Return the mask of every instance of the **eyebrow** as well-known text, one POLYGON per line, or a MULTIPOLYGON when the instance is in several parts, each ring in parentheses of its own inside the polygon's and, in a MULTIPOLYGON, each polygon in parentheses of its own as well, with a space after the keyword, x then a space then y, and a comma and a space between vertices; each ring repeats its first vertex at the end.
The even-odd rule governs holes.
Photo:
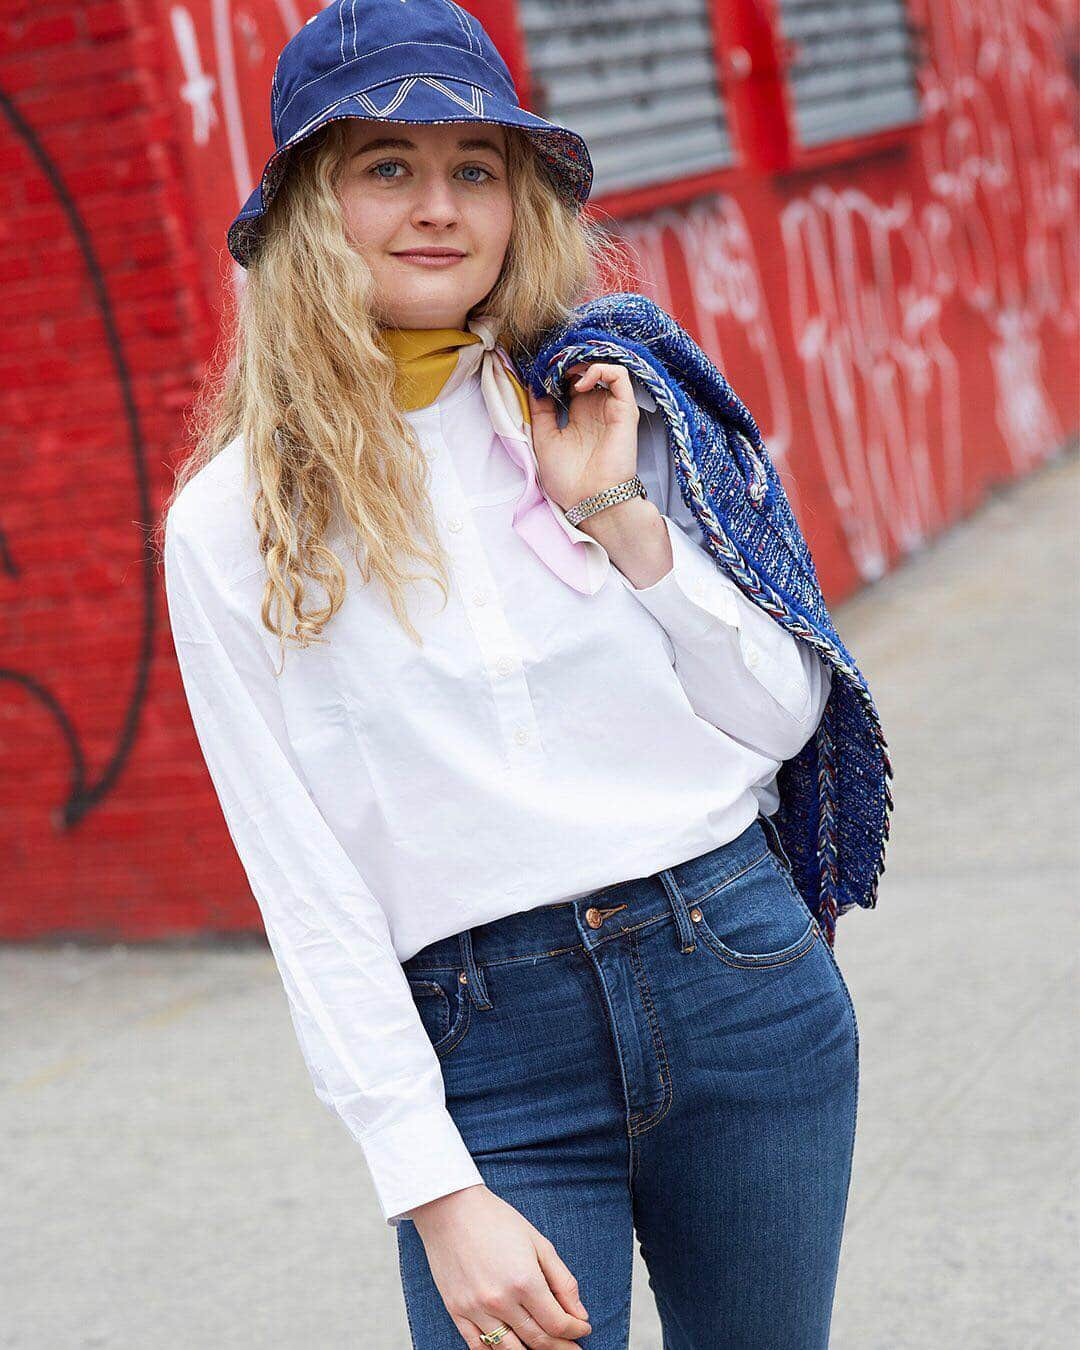
MULTIPOLYGON (((372 150, 391 149, 416 150, 420 148, 412 141, 404 138, 383 136, 369 140, 352 153, 351 159, 372 150)), ((466 138, 458 141, 458 149, 464 151, 489 150, 505 163, 505 157, 496 143, 486 138, 466 138)))

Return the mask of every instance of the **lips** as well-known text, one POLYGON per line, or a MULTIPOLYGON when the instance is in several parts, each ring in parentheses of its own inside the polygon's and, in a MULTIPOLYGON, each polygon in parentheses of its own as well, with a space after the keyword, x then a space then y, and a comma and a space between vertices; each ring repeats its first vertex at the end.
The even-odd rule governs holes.
POLYGON ((434 249, 416 249, 396 252, 395 256, 421 257, 465 257, 464 253, 458 250, 432 248, 434 249))

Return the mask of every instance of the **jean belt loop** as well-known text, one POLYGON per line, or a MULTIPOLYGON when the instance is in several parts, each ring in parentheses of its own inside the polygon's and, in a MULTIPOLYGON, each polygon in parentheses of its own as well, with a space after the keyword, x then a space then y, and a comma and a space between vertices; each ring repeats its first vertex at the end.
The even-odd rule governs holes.
POLYGON ((657 874, 668 896, 676 923, 677 937, 680 949, 684 953, 692 953, 696 948, 696 934, 686 901, 679 887, 671 868, 665 868, 657 874))
POLYGON ((459 940, 462 970, 467 976, 467 991, 476 1009, 489 1010, 493 1006, 488 996, 482 973, 475 959, 471 927, 459 932, 459 940))

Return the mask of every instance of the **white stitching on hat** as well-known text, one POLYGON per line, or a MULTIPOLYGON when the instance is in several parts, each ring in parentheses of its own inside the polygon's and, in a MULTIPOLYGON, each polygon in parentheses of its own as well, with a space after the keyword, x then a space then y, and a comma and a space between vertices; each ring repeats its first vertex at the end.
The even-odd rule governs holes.
POLYGON ((356 99, 376 116, 384 118, 399 107, 418 80, 431 87, 455 103, 473 113, 482 112, 482 92, 475 86, 470 86, 472 93, 471 99, 468 103, 453 91, 432 77, 408 77, 398 88, 389 104, 382 108, 366 93, 355 95, 356 99))
POLYGON ((437 75, 408 76, 399 84, 391 101, 384 109, 380 109, 366 91, 348 94, 319 112, 294 134, 282 149, 304 138, 311 126, 319 122, 344 103, 354 100, 366 107, 376 116, 384 116, 398 107, 416 82, 420 80, 470 112, 480 115, 484 112, 484 92, 491 93, 480 86, 469 84, 473 92, 473 103, 467 103, 452 90, 443 85, 437 75))
POLYGON ((344 40, 345 42, 344 27, 344 5, 340 2, 338 6, 340 37, 340 53, 342 62, 345 62, 344 40))
MULTIPOLYGON (((284 150, 305 137, 309 130, 342 104, 354 99, 360 102, 366 101, 374 110, 375 106, 368 95, 368 91, 361 91, 354 93, 350 93, 319 111, 291 136, 280 149, 284 150)), ((555 132, 562 132, 566 130, 530 111, 528 115, 543 123, 542 127, 532 128, 542 133, 546 127, 555 132)), ((479 110, 484 110, 483 95, 495 96, 492 92, 472 82, 464 82, 477 92, 479 110)), ((427 83, 444 78, 458 78, 453 76, 446 77, 436 71, 408 77, 408 80, 422 79, 427 83)), ((385 81, 370 88, 381 88, 392 81, 385 81)), ((496 119, 501 125, 519 125, 516 123, 509 123, 496 119)), ((467 106, 458 97, 457 100, 462 106, 467 106)), ((448 93, 446 89, 440 89, 439 92, 448 93)))
MULTIPOLYGON (((447 43, 419 42, 392 43, 365 53, 361 56, 345 61, 338 67, 320 74, 297 88, 279 112, 279 118, 283 117, 291 103, 301 92, 312 85, 332 76, 355 60, 364 60, 378 53, 407 45, 419 47, 444 48, 454 51, 460 52, 460 47, 447 43)), ((506 76, 492 65, 482 54, 477 57, 502 81, 506 76)))
POLYGON ((279 52, 276 60, 272 79, 271 100, 271 129, 276 142, 278 138, 279 115, 277 109, 281 94, 279 83, 280 64, 285 48, 283 47, 279 52))
POLYGON ((450 10, 458 25, 466 37, 469 47, 470 53, 472 50, 472 36, 471 27, 463 20, 462 13, 457 5, 448 0, 443 0, 444 5, 450 10))
MULTIPOLYGON (((471 34, 473 31, 473 24, 476 23, 479 29, 479 22, 474 16, 470 14, 455 3, 455 8, 459 9, 465 20, 466 26, 471 34)), ((482 51, 482 44, 480 32, 475 33, 478 53, 482 51)))
POLYGON ((351 0, 351 14, 353 29, 353 39, 352 46, 353 56, 357 57, 357 42, 358 28, 355 10, 356 0, 351 0))
POLYGON ((431 77, 424 77, 424 83, 435 89, 456 103, 472 112, 476 113, 482 109, 482 92, 477 86, 470 84, 471 95, 470 102, 466 103, 456 92, 443 84, 438 79, 431 77))
POLYGON ((417 81, 415 77, 409 77, 401 83, 390 102, 385 108, 380 109, 376 103, 365 93, 357 95, 357 100, 377 117, 385 117, 398 108, 405 99, 417 81))

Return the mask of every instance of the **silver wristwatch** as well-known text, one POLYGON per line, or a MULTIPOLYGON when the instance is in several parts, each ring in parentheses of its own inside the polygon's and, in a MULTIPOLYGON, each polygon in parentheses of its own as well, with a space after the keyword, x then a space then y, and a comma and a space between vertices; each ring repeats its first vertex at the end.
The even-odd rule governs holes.
POLYGON ((618 484, 606 488, 580 501, 565 512, 566 519, 576 527, 584 520, 609 506, 637 497, 647 497, 646 488, 637 474, 618 484))

